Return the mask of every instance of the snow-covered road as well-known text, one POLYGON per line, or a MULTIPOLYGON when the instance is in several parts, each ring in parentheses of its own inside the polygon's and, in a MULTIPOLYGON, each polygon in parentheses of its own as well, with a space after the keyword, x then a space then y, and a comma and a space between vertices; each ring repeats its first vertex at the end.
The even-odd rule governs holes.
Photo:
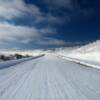
POLYGON ((15 66, 0 70, 0 100, 100 100, 100 70, 98 70, 80 65, 73 62, 71 62, 62 59, 53 55, 49 55, 49 54, 42 57, 28 61, 15 65, 15 66))

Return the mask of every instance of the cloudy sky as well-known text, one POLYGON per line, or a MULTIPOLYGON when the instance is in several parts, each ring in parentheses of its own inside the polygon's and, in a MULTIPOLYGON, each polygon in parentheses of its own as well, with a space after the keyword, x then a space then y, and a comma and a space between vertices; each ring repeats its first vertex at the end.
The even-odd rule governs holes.
POLYGON ((28 49, 33 48, 45 48, 52 47, 69 46, 87 43, 88 42, 94 41, 100 38, 100 1, 98 0, 0 0, 0 48, 19 48, 23 49, 24 48, 28 49))

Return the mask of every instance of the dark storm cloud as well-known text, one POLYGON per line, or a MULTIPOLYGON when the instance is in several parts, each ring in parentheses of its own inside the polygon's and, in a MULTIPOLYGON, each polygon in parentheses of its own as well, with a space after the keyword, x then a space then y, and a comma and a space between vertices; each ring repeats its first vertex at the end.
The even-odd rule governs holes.
POLYGON ((56 7, 54 8, 63 8, 61 7, 67 8, 71 8, 72 6, 72 0, 43 0, 47 3, 49 4, 47 5, 54 6, 56 7))
POLYGON ((82 17, 83 16, 87 16, 85 17, 93 15, 98 9, 99 11, 100 5, 100 1, 96 0, 45 0, 43 1, 47 2, 48 6, 48 9, 52 16, 54 16, 58 18, 59 17, 62 21, 62 23, 64 19, 64 23, 66 19, 66 23, 68 20, 68 22, 72 20, 71 19, 75 17, 76 18, 82 17))

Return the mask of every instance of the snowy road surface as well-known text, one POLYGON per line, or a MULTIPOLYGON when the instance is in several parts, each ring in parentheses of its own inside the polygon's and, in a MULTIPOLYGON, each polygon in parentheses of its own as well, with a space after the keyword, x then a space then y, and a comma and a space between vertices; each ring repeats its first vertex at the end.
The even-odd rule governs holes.
POLYGON ((35 59, 18 64, 12 67, 7 68, 3 69, 0 70, 0 100, 100 100, 100 70, 98 70, 80 65, 64 60, 53 55, 45 55, 45 56, 35 59))

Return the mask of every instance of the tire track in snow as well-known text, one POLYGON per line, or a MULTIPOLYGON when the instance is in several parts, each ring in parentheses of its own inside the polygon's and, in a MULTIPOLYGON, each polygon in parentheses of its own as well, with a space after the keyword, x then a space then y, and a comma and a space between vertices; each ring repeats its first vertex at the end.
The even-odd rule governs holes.
MULTIPOLYGON (((26 62, 22 64, 16 65, 17 66, 10 69, 10 67, 8 70, 4 71, 5 75, 0 77, 0 91, 1 95, 0 96, 0 100, 100 100, 100 90, 99 86, 100 80, 100 71, 92 69, 93 68, 88 69, 85 67, 80 66, 82 65, 75 64, 68 61, 63 60, 54 56, 55 55, 46 55, 46 56, 36 59, 26 62)), ((0 70, 0 74, 1 72, 3 74, 2 70, 0 70)))
MULTIPOLYGON (((10 72, 5 76, 4 74, 2 81, 1 79, 0 84, 0 93, 1 97, 0 98, 4 95, 5 98, 6 96, 5 97, 6 91, 8 93, 9 96, 9 93, 12 95, 11 93, 15 91, 18 87, 21 88, 21 87, 24 83, 24 82, 27 78, 27 72, 30 76, 30 72, 34 69, 34 66, 38 63, 39 59, 37 61, 36 59, 34 63, 33 60, 31 61, 26 62, 20 65, 18 65, 15 67, 11 68, 10 72), (8 92, 10 89, 11 87, 12 89, 12 91, 10 92, 8 92), (32 63, 29 68, 28 65, 31 63, 32 63), (20 84, 23 83, 22 85, 20 84), (21 66, 22 65, 24 66, 21 66)), ((6 70, 5 68, 4 70, 6 70)))

